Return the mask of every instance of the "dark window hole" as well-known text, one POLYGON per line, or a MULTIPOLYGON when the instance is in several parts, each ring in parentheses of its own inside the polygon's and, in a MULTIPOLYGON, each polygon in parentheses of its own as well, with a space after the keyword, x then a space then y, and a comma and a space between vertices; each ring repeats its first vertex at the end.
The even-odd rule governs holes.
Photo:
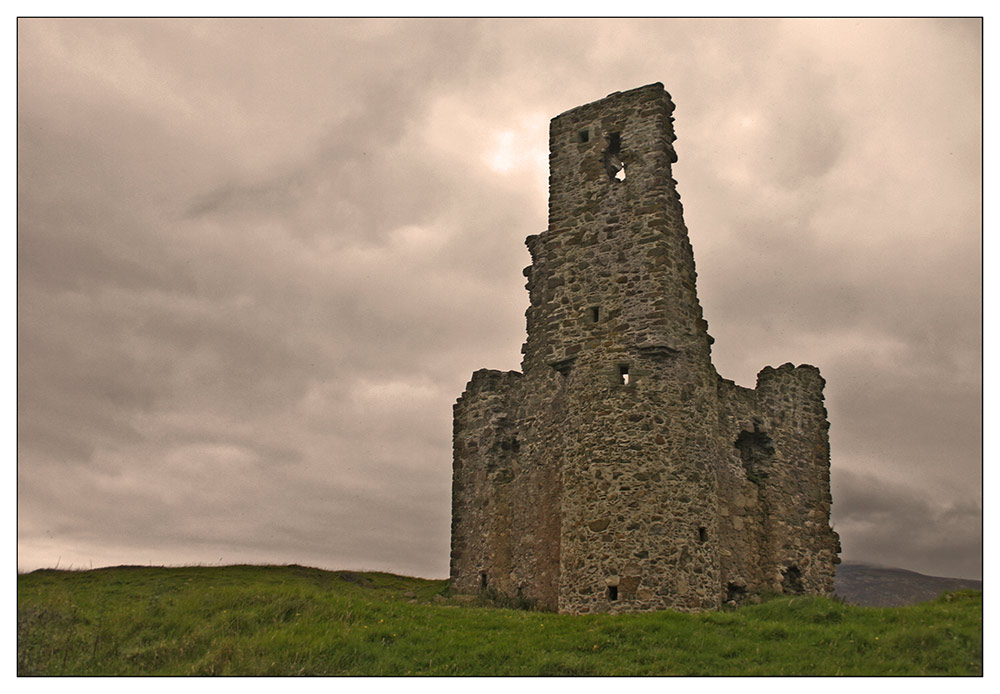
POLYGON ((481 573, 481 590, 486 590, 487 586, 487 574, 485 573, 481 573))
POLYGON ((608 586, 607 591, 608 601, 617 601, 618 597, 618 586, 608 586))
POLYGON ((563 376, 567 378, 570 374, 575 357, 560 361, 551 363, 552 368, 563 376))
POLYGON ((581 143, 585 143, 589 141, 589 129, 584 129, 578 132, 578 141, 581 143))
POLYGON ((744 601, 746 597, 746 586, 735 582, 730 582, 727 586, 727 602, 734 602, 738 604, 744 601))
POLYGON ((599 322, 600 316, 600 308, 595 306, 590 308, 589 310, 591 322, 595 323, 599 322))
POLYGON ((765 470, 774 454, 773 442, 766 432, 760 430, 756 423, 753 431, 741 431, 734 444, 738 450, 748 480, 760 486, 767 477, 765 470))
POLYGON ((629 385, 630 381, 629 369, 628 365, 619 365, 618 369, 619 383, 622 385, 629 385))
POLYGON ((611 179, 621 181, 625 180, 625 165, 621 156, 621 140, 620 133, 609 133, 608 142, 608 146, 603 155, 603 163, 608 174, 611 179))
POLYGON ((704 527, 698 527, 698 534, 700 542, 705 542, 707 539, 707 529, 704 527))

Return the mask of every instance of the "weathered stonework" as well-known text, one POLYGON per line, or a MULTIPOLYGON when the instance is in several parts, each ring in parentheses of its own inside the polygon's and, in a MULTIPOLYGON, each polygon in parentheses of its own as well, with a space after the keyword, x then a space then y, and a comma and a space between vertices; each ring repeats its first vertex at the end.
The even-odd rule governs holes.
POLYGON ((488 590, 533 601, 541 608, 573 613, 711 609, 769 592, 829 594, 840 544, 829 523, 830 505, 828 423, 823 402, 823 380, 814 366, 763 368, 753 391, 719 377, 710 359, 711 338, 696 293, 694 260, 670 166, 676 160, 671 99, 658 82, 564 112, 550 123, 549 227, 526 240, 533 262, 524 272, 530 296, 521 373, 478 370, 455 405, 451 586, 459 594, 488 590))

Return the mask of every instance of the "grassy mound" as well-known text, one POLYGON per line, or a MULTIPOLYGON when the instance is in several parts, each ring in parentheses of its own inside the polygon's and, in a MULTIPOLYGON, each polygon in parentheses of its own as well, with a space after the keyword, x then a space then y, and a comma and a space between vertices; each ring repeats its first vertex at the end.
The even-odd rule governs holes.
POLYGON ((375 573, 331 572, 297 566, 168 567, 119 567, 78 572, 43 570, 18 576, 18 675, 27 675, 629 675, 982 675, 982 592, 961 591, 909 608, 862 608, 814 597, 779 598, 732 612, 570 616, 496 608, 470 598, 446 596, 446 582, 375 573))

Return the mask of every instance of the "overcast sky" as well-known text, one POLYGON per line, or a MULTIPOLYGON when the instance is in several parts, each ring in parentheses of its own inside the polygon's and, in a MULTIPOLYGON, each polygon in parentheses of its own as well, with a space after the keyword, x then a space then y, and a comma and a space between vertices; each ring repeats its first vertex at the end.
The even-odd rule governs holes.
POLYGON ((375 569, 428 577, 448 576, 452 407, 475 368, 518 369, 528 298, 520 270, 531 261, 522 241, 546 227, 547 130, 550 117, 614 92, 661 81, 674 98, 679 162, 674 166, 699 273, 698 288, 720 374, 750 388, 763 365, 811 363, 824 374, 831 430, 834 527, 841 533, 844 560, 872 561, 938 575, 981 577, 982 45, 979 20, 22 20, 18 22, 18 568, 135 564, 296 563, 334 569, 375 569))

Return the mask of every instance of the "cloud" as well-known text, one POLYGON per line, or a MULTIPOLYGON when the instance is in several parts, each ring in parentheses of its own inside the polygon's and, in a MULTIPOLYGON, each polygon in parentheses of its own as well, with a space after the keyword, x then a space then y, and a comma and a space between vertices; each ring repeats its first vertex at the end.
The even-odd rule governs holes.
POLYGON ((916 488, 911 481, 889 481, 877 475, 839 470, 833 480, 833 495, 835 500, 833 518, 835 529, 841 534, 844 560, 873 562, 889 566, 905 566, 913 570, 937 575, 945 565, 958 577, 980 578, 982 574, 982 505, 976 500, 957 502, 941 501, 933 488, 916 488))
MULTIPOLYGON (((755 20, 32 20, 18 23, 18 512, 20 565, 144 562, 287 561, 337 568, 382 568, 428 576, 447 574, 452 405, 476 368, 518 369, 527 300, 521 269, 530 261, 522 240, 545 229, 548 118, 611 92, 662 80, 676 101, 680 187, 720 374, 751 386, 758 369, 790 360, 818 364, 827 378, 835 481, 866 473, 907 479, 932 493, 898 498, 893 508, 931 510, 956 529, 975 515, 963 505, 981 495, 980 48, 974 21, 818 22, 755 20)), ((935 573, 964 572, 969 562, 944 550, 955 545, 928 528, 925 542, 905 546, 935 560, 935 573)), ((860 524, 843 527, 845 547, 875 548, 877 535, 860 524)), ((862 483, 837 487, 834 507, 849 508, 862 483)), ((859 505, 844 520, 872 515, 859 505)))

